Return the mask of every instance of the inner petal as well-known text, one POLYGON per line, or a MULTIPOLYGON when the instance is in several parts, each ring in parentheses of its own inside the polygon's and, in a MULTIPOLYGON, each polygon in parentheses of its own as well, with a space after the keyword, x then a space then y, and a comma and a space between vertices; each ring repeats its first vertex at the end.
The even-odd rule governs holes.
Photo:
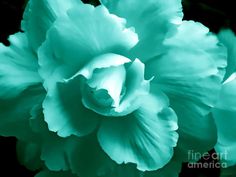
POLYGON ((116 107, 119 106, 120 100, 121 99, 120 97, 125 80, 126 76, 126 71, 124 65, 120 65, 120 66, 105 68, 98 69, 94 70, 93 76, 87 82, 88 86, 94 89, 94 91, 92 92, 94 96, 94 98, 97 98, 97 100, 101 100, 106 99, 107 96, 104 90, 106 90, 109 95, 113 100, 112 104, 111 105, 112 107, 116 107))
POLYGON ((92 104, 96 105, 96 106, 104 109, 105 108, 110 108, 113 102, 113 100, 107 91, 108 90, 102 89, 96 90, 96 89, 88 87, 88 97, 92 104))
POLYGON ((122 65, 98 68, 93 69, 92 72, 79 72, 82 73, 91 73, 86 75, 84 85, 82 89, 83 95, 82 101, 85 107, 99 114, 106 116, 118 117, 127 115, 139 108, 143 97, 149 93, 149 88, 150 80, 145 80, 144 75, 144 64, 137 59, 128 65, 122 65))

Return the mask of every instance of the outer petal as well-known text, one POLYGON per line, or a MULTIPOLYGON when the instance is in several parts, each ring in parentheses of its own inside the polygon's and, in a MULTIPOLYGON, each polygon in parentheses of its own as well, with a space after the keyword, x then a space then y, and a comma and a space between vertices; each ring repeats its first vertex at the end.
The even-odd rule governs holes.
POLYGON ((36 57, 31 50, 28 45, 27 38, 24 33, 17 33, 11 36, 10 36, 9 40, 11 44, 9 47, 0 44, 0 99, 12 98, 20 94, 24 90, 28 87, 32 85, 36 85, 40 83, 41 79, 38 74, 38 65, 36 57))
POLYGON ((103 152, 98 143, 95 134, 80 138, 73 136, 66 138, 61 138, 53 134, 48 135, 42 138, 42 150, 41 159, 45 161, 45 165, 51 170, 56 171, 65 170, 69 170, 73 173, 81 177, 93 177, 104 176, 112 170, 115 163, 103 152))
MULTIPOLYGON (((53 171, 63 171, 70 170, 70 165, 71 165, 68 161, 71 159, 68 159, 68 154, 72 153, 71 152, 71 148, 77 147, 77 142, 75 138, 69 138, 71 137, 65 138, 61 138, 59 137, 55 134, 51 133, 49 134, 47 133, 42 139, 42 145, 41 160, 43 160, 47 168, 53 171)), ((74 155, 78 156, 75 154, 74 154, 74 155)))
POLYGON ((54 171, 69 170, 73 173, 81 177, 95 177, 102 176, 106 174, 111 171, 115 163, 102 151, 93 135, 93 137, 89 136, 78 139, 77 137, 71 137, 64 139, 65 138, 60 138, 56 136, 48 136, 44 139, 42 148, 42 153, 41 157, 45 162, 46 165, 49 169, 54 171))
POLYGON ((39 104, 37 103, 41 102, 44 97, 44 92, 43 88, 39 87, 30 87, 23 92, 17 97, 13 99, 3 100, 0 99, 0 134, 3 136, 14 136, 20 139, 24 140, 32 137, 33 136, 30 126, 30 121, 29 123, 30 117, 31 117, 30 112, 34 104, 39 104))
POLYGON ((29 0, 23 16, 22 27, 22 28, 26 33, 28 37, 30 45, 36 50, 42 43, 45 40, 47 31, 52 25, 53 23, 57 18, 59 16, 65 15, 66 11, 70 8, 77 5, 83 3, 79 0, 65 0, 67 1, 59 0, 29 0))
POLYGON ((30 112, 34 104, 41 102, 45 95, 45 91, 41 86, 41 79, 38 73, 38 62, 36 57, 28 45, 27 38, 24 33, 17 33, 9 37, 10 39, 11 45, 8 47, 0 45, 0 107, 0 134, 4 136, 15 136, 20 139, 27 139, 33 136, 30 132, 29 120, 31 116, 30 112))
POLYGON ((124 20, 115 16, 110 14, 105 7, 101 6, 95 8, 90 5, 78 5, 78 6, 68 11, 67 16, 59 18, 58 19, 50 30, 49 30, 47 39, 39 51, 39 60, 41 67, 42 65, 40 72, 43 78, 47 80, 48 83, 54 83, 58 80, 68 78, 73 75, 94 58, 105 53, 114 53, 122 55, 126 54, 128 50, 136 44, 138 39, 136 34, 130 29, 126 29, 124 20), (106 37, 110 34, 109 38, 106 37))
POLYGON ((200 24, 186 21, 179 27, 178 32, 174 37, 166 40, 165 44, 168 48, 167 53, 159 57, 154 58, 147 63, 146 64, 146 68, 147 74, 156 76, 154 80, 156 87, 161 89, 169 96, 171 105, 178 115, 178 121, 180 138, 178 147, 184 154, 186 156, 188 150, 195 150, 198 152, 210 150, 216 142, 216 132, 214 123, 211 116, 207 116, 211 107, 215 104, 224 74, 224 68, 226 65, 226 56, 224 48, 218 45, 218 41, 216 37, 208 33, 208 29, 200 24))
POLYGON ((138 169, 143 171, 148 170, 154 170, 158 169, 162 167, 170 160, 173 153, 173 147, 176 146, 176 143, 178 135, 175 131, 177 129, 176 116, 174 112, 168 107, 168 103, 165 97, 159 95, 155 98, 150 96, 143 100, 144 104, 139 110, 132 114, 123 118, 111 119, 103 121, 100 128, 98 132, 98 139, 101 146, 104 151, 114 160, 119 164, 124 163, 135 163, 138 169))
POLYGON ((44 161, 43 164, 49 169, 54 171, 63 170, 68 170, 70 167, 67 161, 68 160, 66 156, 70 151, 69 152, 68 144, 71 140, 71 138, 62 138, 58 137, 55 133, 49 131, 46 122, 45 123, 44 118, 43 111, 41 105, 40 106, 36 106, 32 109, 31 114, 32 116, 30 120, 30 126, 32 130, 36 135, 36 138, 31 140, 31 144, 32 144, 39 148, 39 154, 35 153, 35 154, 28 153, 30 154, 25 154, 21 152, 21 154, 19 154, 21 158, 20 160, 24 162, 22 163, 27 163, 27 160, 34 159, 36 160, 38 155, 40 160, 44 161))
POLYGON ((57 132, 59 136, 64 137, 72 135, 83 136, 88 134, 92 132, 97 126, 99 118, 97 114, 89 110, 84 107, 81 100, 82 98, 80 92, 81 87, 79 78, 74 79, 67 82, 61 82, 57 83, 56 87, 49 90, 47 96, 44 101, 43 104, 45 120, 48 124, 49 130, 54 131, 52 132, 57 132))
POLYGON ((139 36, 140 41, 137 45, 133 50, 133 56, 137 57, 143 61, 143 62, 150 58, 154 57, 156 55, 161 53, 162 43, 163 41, 172 30, 176 28, 172 22, 177 21, 181 21, 182 17, 182 11, 181 0, 149 0, 145 1, 145 3, 141 0, 100 0, 102 4, 103 4, 108 8, 110 12, 115 14, 126 19, 127 19, 128 25, 134 27, 139 36))
POLYGON ((227 79, 232 73, 236 71, 236 37, 234 33, 234 32, 229 29, 224 29, 223 31, 222 29, 218 35, 219 40, 224 44, 228 51, 228 62, 226 70, 225 79, 227 79))
POLYGON ((227 164, 227 166, 231 166, 236 165, 236 136, 235 132, 236 126, 236 79, 233 80, 224 84, 220 94, 220 97, 216 106, 213 110, 213 115, 217 126, 217 130, 218 136, 217 143, 215 147, 216 151, 223 157, 220 157, 221 162, 227 164))
POLYGON ((78 145, 77 147, 73 147, 71 152, 68 156, 70 160, 69 161, 71 164, 71 168, 72 172, 78 174, 78 176, 85 177, 95 177, 99 176, 103 177, 104 176, 113 170, 114 166, 116 165, 115 162, 110 159, 101 148, 98 143, 97 139, 96 134, 91 134, 93 135, 82 138, 78 141, 78 145), (79 154, 76 157, 75 154, 79 154))

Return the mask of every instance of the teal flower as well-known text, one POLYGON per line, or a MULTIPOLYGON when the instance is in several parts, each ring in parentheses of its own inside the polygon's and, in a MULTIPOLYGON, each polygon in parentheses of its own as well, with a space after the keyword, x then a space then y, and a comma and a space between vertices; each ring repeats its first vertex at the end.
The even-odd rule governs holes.
POLYGON ((220 32, 218 36, 221 42, 227 47, 228 53, 228 64, 225 77, 225 80, 222 87, 219 98, 215 107, 214 107, 212 112, 216 123, 218 136, 217 143, 215 146, 216 151, 221 155, 220 160, 224 165, 224 167, 236 166, 236 137, 235 133, 236 123, 236 38, 233 32, 229 29, 225 29, 220 32))
MULTIPOLYGON (((124 176, 135 177, 139 175, 154 176, 169 176, 178 175, 182 161, 188 160, 188 150, 204 152, 214 146, 216 139, 216 128, 212 118, 209 113, 217 98, 226 65, 224 48, 218 44, 218 38, 211 34, 208 29, 199 23, 191 21, 182 21, 181 1, 153 0, 143 1, 125 0, 115 1, 111 0, 101 1, 101 5, 97 7, 86 5, 78 0, 44 0, 40 1, 30 0, 26 8, 22 24, 23 33, 18 33, 10 37, 11 47, 0 46, 0 83, 1 108, 0 113, 0 134, 6 136, 17 136, 20 144, 18 149, 22 163, 32 169, 45 167, 53 171, 68 171, 81 176, 124 176), (37 165, 32 166, 31 159, 38 159, 37 165), (24 158, 24 154, 31 154, 29 158, 24 158), (141 171, 158 171, 147 173, 141 171), (174 173, 168 169, 175 169, 174 173), (173 148, 177 145, 175 152, 173 148)), ((42 172, 37 176, 54 175, 66 175, 56 172, 42 172)))

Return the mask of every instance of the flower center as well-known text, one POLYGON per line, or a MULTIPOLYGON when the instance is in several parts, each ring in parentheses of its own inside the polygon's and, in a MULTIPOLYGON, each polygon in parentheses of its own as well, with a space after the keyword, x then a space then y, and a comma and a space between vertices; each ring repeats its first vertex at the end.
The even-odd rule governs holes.
POLYGON ((132 62, 127 58, 123 56, 115 54, 109 53, 97 57, 92 60, 81 70, 79 71, 79 75, 83 75, 85 79, 81 92, 83 105, 87 108, 95 112, 104 116, 123 116, 129 114, 138 108, 142 100, 142 96, 148 94, 149 90, 149 81, 144 79, 144 64, 137 59, 132 62), (129 66, 124 64, 129 63, 129 66))
POLYGON ((107 54, 99 56, 93 59, 89 66, 95 65, 95 69, 94 67, 92 72, 86 81, 85 86, 82 91, 83 93, 83 104, 88 108, 100 114, 107 116, 112 114, 112 109, 119 107, 121 101, 124 94, 124 87, 126 79, 126 69, 124 63, 131 62, 128 58, 115 54, 107 54), (122 63, 114 62, 119 59, 122 63), (97 62, 98 64, 93 64, 97 62))
POLYGON ((108 107, 112 107, 113 102, 114 102, 112 98, 107 91, 108 90, 102 89, 97 90, 89 87, 88 88, 88 93, 90 98, 93 103, 99 107, 104 108, 108 107))

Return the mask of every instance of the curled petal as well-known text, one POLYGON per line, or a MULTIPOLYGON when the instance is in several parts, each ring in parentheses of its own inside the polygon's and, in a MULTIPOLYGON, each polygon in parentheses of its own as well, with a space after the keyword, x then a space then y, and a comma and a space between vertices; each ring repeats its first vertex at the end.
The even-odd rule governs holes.
POLYGON ((122 101, 121 100, 120 106, 115 109, 115 111, 124 114, 122 115, 126 115, 130 113, 139 107, 142 101, 142 97, 149 94, 150 86, 150 80, 145 80, 144 76, 145 74, 145 67, 143 63, 140 60, 136 59, 135 59, 127 70, 127 75, 125 85, 125 94, 122 101))
POLYGON ((106 94, 104 96, 103 91, 107 92, 107 96, 111 98, 111 102, 110 105, 116 107, 119 105, 120 101, 120 96, 122 91, 123 85, 125 81, 126 73, 125 68, 124 66, 120 66, 118 67, 112 67, 104 69, 97 70, 93 75, 93 77, 87 81, 88 86, 93 89, 95 90, 93 94, 94 98, 95 96, 96 102, 100 102, 101 104, 97 103, 100 105, 104 105, 100 101, 104 102, 103 101, 103 99, 105 99, 104 101, 109 100, 110 99, 106 99, 106 94))
POLYGON ((96 111, 96 109, 91 107, 95 107, 96 101, 100 105, 108 104, 108 108, 110 106, 118 105, 120 101, 120 97, 122 90, 126 77, 126 72, 124 64, 132 61, 129 60, 129 59, 120 55, 110 53, 102 55, 96 57, 89 63, 73 76, 69 79, 67 81, 77 77, 81 76, 85 77, 85 83, 87 87, 82 89, 83 101, 85 105, 92 109, 96 111), (95 104, 89 103, 94 96, 95 98, 95 104), (112 103, 107 103, 106 99, 107 100, 112 103))
POLYGON ((126 64, 127 63, 131 62, 131 60, 123 56, 112 53, 107 53, 109 54, 104 54, 94 58, 94 59, 82 68, 74 77, 78 76, 79 75, 83 75, 86 79, 90 79, 92 76, 93 72, 97 69, 103 69, 111 67, 114 67, 126 64))
POLYGON ((103 104, 104 106, 113 104, 113 107, 108 107, 108 109, 104 108, 101 108, 97 105, 92 103, 91 98, 91 94, 87 94, 94 90, 90 88, 83 88, 83 102, 86 107, 106 116, 123 116, 131 113, 135 110, 139 108, 142 101, 142 97, 149 93, 149 88, 150 82, 149 80, 145 80, 144 75, 144 64, 137 59, 127 67, 125 72, 124 70, 125 66, 113 67, 107 68, 106 73, 103 69, 102 76, 100 73, 100 77, 105 79, 96 79, 89 85, 96 83, 96 82, 101 83, 105 86, 104 83, 108 84, 107 85, 107 89, 100 89, 97 95, 97 99, 100 103, 99 105, 103 104), (112 92, 117 96, 117 99, 114 99, 112 92), (113 81, 120 82, 114 84, 113 81), (106 82, 102 81, 106 79, 106 82))

